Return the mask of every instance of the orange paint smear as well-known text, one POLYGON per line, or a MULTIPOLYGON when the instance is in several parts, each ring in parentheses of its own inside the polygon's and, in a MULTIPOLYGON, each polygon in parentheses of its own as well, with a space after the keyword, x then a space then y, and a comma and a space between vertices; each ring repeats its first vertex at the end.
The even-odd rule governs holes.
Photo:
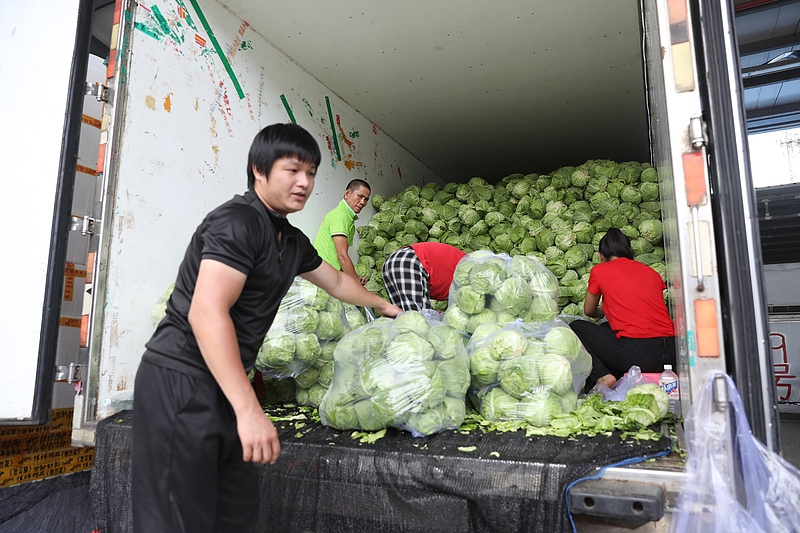
POLYGON ((336 115, 336 121, 337 127, 338 127, 343 140, 347 145, 350 149, 351 151, 355 149, 355 144, 347 139, 347 137, 341 125, 340 115, 336 115))

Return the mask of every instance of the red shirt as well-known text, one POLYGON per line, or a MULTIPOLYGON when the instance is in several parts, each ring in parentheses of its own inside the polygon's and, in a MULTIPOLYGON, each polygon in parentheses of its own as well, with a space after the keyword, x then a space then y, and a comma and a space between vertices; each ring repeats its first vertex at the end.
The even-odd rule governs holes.
POLYGON ((447 300, 450 286, 452 282, 456 265, 466 254, 457 248, 443 243, 429 242, 423 242, 410 245, 415 252, 429 275, 430 297, 435 300, 447 300))
POLYGON ((674 326, 663 298, 663 291, 666 286, 660 275, 653 269, 637 261, 624 258, 618 258, 596 265, 591 271, 587 290, 593 294, 602 296, 602 308, 612 330, 620 337, 635 338, 648 338, 675 336, 674 326))

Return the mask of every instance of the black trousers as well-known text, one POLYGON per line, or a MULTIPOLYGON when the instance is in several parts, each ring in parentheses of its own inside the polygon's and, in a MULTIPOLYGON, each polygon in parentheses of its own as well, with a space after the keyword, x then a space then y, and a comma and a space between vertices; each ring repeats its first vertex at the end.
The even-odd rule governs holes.
POLYGON ((607 322, 600 325, 584 320, 574 320, 570 325, 592 357, 592 370, 586 382, 586 391, 592 388, 600 377, 612 373, 618 380, 634 365, 638 365, 643 373, 662 372, 665 364, 671 364, 675 369, 676 359, 676 352, 675 337, 639 338, 617 338, 607 322))
POLYGON ((253 463, 244 463, 234 412, 216 383, 142 361, 138 370, 135 383, 132 464, 133 523, 135 532, 241 532, 254 531, 258 514, 259 494, 257 471, 253 463))

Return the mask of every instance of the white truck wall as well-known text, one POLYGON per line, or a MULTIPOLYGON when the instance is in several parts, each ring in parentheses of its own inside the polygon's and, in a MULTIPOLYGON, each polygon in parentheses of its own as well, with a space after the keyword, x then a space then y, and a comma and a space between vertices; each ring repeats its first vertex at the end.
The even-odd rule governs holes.
POLYGON ((6 187, 0 198, 0 208, 6 220, 16 222, 3 232, 2 242, 6 259, 0 267, 0 276, 4 280, 3 305, 0 311, 0 333, 4 341, 3 373, 0 377, 0 419, 31 418, 33 404, 53 217, 68 90, 79 4, 77 0, 30 0, 25 2, 3 2, 0 8, 0 48, 6 51, 0 65, 0 111, 5 126, 0 131, 0 160, 3 164, 6 187), (33 85, 40 87, 34 94, 24 88, 33 85), (14 186, 11 180, 18 180, 25 185, 14 186))
MULTIPOLYGON (((320 143, 322 159, 313 194, 303 212, 291 215, 290 220, 313 240, 323 216, 339 202, 346 185, 353 177, 368 180, 374 193, 393 194, 409 185, 441 180, 413 156, 271 44, 268 39, 221 4, 210 0, 198 2, 201 14, 190 3, 158 1, 137 4, 134 14, 135 30, 129 45, 130 64, 123 66, 122 85, 127 94, 117 158, 113 219, 103 221, 114 229, 106 254, 107 284, 101 337, 98 397, 98 419, 113 413, 105 400, 122 397, 131 390, 144 345, 152 333, 151 309, 175 276, 191 235, 206 213, 246 189, 246 163, 250 142, 260 129, 272 123, 290 121, 287 105, 298 123, 310 131, 320 143), (335 130, 331 126, 326 99, 330 101, 335 130), (215 39, 225 60, 215 52, 215 39)), ((367 221, 373 212, 371 206, 364 210, 363 219, 367 221)))

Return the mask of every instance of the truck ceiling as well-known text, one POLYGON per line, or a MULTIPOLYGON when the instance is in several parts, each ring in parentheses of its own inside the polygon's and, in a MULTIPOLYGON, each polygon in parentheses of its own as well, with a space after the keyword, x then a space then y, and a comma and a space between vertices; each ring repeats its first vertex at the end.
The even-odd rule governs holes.
MULTIPOLYGON (((638 0, 608 0, 603 2, 522 0, 401 3, 388 1, 347 0, 343 2, 274 3, 267 8, 253 0, 222 0, 223 4, 387 133, 447 181, 464 181, 475 175, 493 181, 513 172, 545 172, 592 158, 649 161, 649 141, 640 35, 639 4, 638 0)), ((800 48, 800 0, 734 0, 748 129, 752 132, 791 128, 800 124, 800 61, 790 54, 800 48)), ((94 0, 92 52, 103 57, 108 53, 114 0, 94 0)))

